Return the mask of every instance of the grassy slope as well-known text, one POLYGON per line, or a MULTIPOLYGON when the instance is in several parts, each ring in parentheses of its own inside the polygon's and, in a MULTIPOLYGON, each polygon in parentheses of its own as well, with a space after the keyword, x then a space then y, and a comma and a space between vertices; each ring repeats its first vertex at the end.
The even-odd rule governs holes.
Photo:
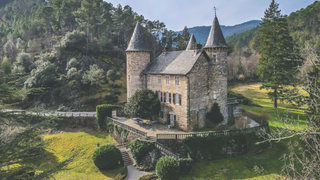
MULTIPOLYGON (((198 163, 193 166, 192 173, 181 177, 180 179, 192 180, 197 179, 197 180, 218 179, 277 179, 278 175, 281 174, 281 169, 283 162, 279 160, 284 153, 288 153, 288 150, 286 146, 289 140, 285 140, 273 145, 272 149, 265 149, 260 155, 253 155, 254 153, 249 153, 245 155, 238 157, 198 163), (254 166, 262 167, 265 170, 260 174, 254 171, 254 166)), ((228 88, 233 92, 242 94, 246 97, 252 99, 254 104, 262 106, 263 107, 243 106, 243 109, 256 114, 268 117, 271 129, 277 127, 281 128, 284 124, 278 119, 284 116, 286 111, 290 120, 296 120, 297 118, 304 119, 307 117, 302 110, 295 109, 292 105, 280 102, 278 110, 273 108, 273 102, 268 98, 266 90, 259 90, 261 83, 256 83, 254 84, 235 85, 228 88)), ((294 125, 293 128, 298 129, 302 129, 306 127, 305 125, 302 126, 294 125)), ((301 122, 304 123, 303 119, 301 122)))
POLYGON ((51 167, 58 162, 60 162, 75 155, 74 159, 63 169, 53 176, 55 178, 61 180, 65 179, 72 180, 72 179, 77 180, 83 179, 84 180, 107 180, 112 179, 124 169, 121 166, 113 170, 105 171, 101 171, 96 167, 92 161, 92 156, 93 152, 96 148, 98 143, 101 144, 115 142, 113 138, 103 133, 93 133, 93 134, 82 132, 73 133, 71 132, 65 132, 60 134, 50 135, 45 135, 44 138, 47 145, 47 150, 48 152, 44 159, 41 159, 41 169, 46 169, 51 167))

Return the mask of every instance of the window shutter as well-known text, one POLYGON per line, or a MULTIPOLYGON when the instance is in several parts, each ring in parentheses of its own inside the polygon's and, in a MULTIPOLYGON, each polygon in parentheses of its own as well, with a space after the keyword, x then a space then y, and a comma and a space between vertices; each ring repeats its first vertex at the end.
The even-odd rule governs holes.
POLYGON ((166 92, 164 92, 164 102, 168 101, 166 99, 166 92))
POLYGON ((169 103, 171 103, 171 93, 169 93, 169 103))
POLYGON ((175 94, 173 94, 173 104, 176 104, 176 101, 175 94))
POLYGON ((179 96, 179 105, 182 105, 181 100, 181 93, 179 96))
POLYGON ((163 92, 160 92, 161 96, 161 102, 163 102, 163 92))

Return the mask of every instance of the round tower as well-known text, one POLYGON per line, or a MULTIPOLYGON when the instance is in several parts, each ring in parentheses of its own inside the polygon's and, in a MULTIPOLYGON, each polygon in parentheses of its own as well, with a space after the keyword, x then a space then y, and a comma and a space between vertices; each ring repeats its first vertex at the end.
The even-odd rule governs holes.
POLYGON ((143 28, 140 24, 139 21, 136 25, 135 29, 131 38, 130 42, 126 51, 127 63, 126 61, 127 73, 127 101, 137 90, 141 90, 145 88, 146 88, 146 82, 145 77, 143 73, 147 66, 150 62, 150 58, 151 52, 148 47, 146 41, 143 28))
POLYGON ((217 16, 215 16, 208 38, 206 43, 203 49, 209 57, 210 59, 209 67, 210 71, 209 76, 209 95, 210 93, 209 104, 211 109, 212 104, 216 102, 219 104, 221 113, 224 117, 224 122, 222 123, 227 123, 228 118, 227 99, 227 55, 228 47, 224 38, 217 16))

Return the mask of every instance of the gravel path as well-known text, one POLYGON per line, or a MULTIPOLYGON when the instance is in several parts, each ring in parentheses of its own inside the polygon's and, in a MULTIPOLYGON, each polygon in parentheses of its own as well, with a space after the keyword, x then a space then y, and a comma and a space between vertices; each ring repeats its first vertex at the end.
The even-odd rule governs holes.
POLYGON ((131 166, 127 166, 127 178, 126 176, 125 180, 136 180, 140 178, 140 177, 144 175, 151 174, 150 172, 145 172, 137 170, 133 165, 129 165, 131 166))

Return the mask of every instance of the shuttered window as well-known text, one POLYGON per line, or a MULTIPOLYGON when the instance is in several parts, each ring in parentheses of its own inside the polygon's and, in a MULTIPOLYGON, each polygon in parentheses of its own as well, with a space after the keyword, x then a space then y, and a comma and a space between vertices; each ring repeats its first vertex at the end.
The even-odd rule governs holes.
POLYGON ((179 96, 179 105, 182 105, 181 100, 181 93, 179 96))

